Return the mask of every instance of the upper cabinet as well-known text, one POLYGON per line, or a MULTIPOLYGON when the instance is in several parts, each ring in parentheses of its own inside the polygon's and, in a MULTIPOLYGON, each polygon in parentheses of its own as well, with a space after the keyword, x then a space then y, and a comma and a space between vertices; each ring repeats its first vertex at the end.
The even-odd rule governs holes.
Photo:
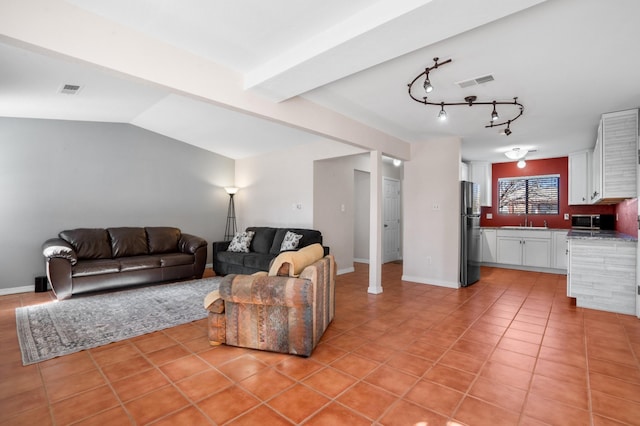
POLYGON ((591 151, 583 151, 581 152, 573 153, 569 155, 568 169, 569 173, 568 189, 569 195, 568 203, 571 205, 591 204, 591 171, 592 155, 591 151))
POLYGON ((616 203, 624 199, 637 197, 636 170, 638 135, 638 109, 603 114, 600 123, 592 160, 592 183, 590 203, 616 203))
POLYGON ((469 180, 478 184, 480 188, 480 202, 481 206, 492 207, 492 164, 488 162, 470 162, 468 168, 469 180))
POLYGON ((469 179, 469 169, 467 164, 463 162, 461 162, 460 165, 460 181, 468 181, 469 179))

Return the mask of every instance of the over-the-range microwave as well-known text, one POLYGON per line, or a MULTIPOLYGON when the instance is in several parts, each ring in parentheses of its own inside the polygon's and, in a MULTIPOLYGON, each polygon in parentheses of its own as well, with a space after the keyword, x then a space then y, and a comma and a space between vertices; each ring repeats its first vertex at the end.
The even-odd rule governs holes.
POLYGON ((571 216, 571 225, 573 229, 603 230, 615 230, 615 214, 577 214, 571 216))

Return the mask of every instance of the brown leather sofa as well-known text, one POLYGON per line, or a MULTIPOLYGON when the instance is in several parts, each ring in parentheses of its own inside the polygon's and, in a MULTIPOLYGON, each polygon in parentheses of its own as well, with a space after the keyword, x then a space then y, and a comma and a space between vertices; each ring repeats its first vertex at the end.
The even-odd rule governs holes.
POLYGON ((120 227, 103 229, 80 229, 66 230, 59 233, 58 238, 49 239, 43 245, 43 254, 46 260, 47 277, 58 300, 68 299, 71 295, 126 286, 201 278, 205 268, 207 253, 207 242, 200 237, 181 233, 180 229, 171 227, 120 227))

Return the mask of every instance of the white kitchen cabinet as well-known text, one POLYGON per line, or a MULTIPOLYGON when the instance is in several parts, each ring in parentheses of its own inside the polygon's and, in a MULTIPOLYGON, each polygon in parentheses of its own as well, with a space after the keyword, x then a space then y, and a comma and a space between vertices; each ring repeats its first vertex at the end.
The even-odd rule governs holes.
POLYGON ((523 230, 497 229, 497 263, 508 265, 516 265, 534 267, 551 268, 551 232, 544 230, 523 230))
POLYGON ((569 205, 579 205, 590 204, 591 195, 591 166, 592 160, 591 155, 591 151, 583 151, 570 154, 568 164, 569 180, 568 178, 569 205))
POLYGON ((636 170, 638 134, 638 109, 603 114, 600 123, 593 155, 592 186, 591 203, 616 203, 624 199, 633 198, 637 196, 636 170))
POLYGON ((617 239, 585 239, 569 238, 569 273, 567 279, 567 290, 568 296, 576 298, 576 306, 632 315, 636 314, 636 258, 637 242, 617 239))
POLYGON ((460 163, 459 180, 462 181, 469 181, 469 171, 468 164, 467 164, 463 162, 460 163))
POLYGON ((468 171, 469 175, 469 180, 478 184, 480 188, 480 202, 481 206, 492 206, 492 164, 488 162, 470 162, 468 171))
POLYGON ((553 249, 552 268, 566 270, 568 263, 567 259, 568 257, 568 249, 567 230, 563 230, 559 231, 552 231, 553 249))
POLYGON ((496 229, 492 229, 482 228, 481 230, 482 238, 481 242, 482 262, 487 263, 496 263, 497 259, 497 233, 496 229))

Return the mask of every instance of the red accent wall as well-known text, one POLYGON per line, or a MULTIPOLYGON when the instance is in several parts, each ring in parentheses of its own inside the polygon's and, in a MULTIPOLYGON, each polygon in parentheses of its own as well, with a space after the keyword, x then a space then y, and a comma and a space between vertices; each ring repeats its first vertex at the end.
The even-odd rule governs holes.
POLYGON ((517 167, 516 162, 496 163, 492 165, 492 207, 482 207, 481 226, 491 227, 523 225, 524 217, 498 214, 498 197, 497 182, 499 178, 556 174, 560 174, 560 215, 528 215, 528 220, 533 222, 533 226, 543 226, 545 219, 549 228, 571 228, 571 220, 564 220, 564 214, 618 214, 617 230, 637 237, 637 228, 633 234, 630 228, 632 215, 634 228, 637 214, 637 198, 617 205, 592 205, 568 206, 568 157, 536 160, 527 160, 525 168, 521 169, 517 167), (486 219, 487 213, 492 213, 493 219, 486 219), (621 230, 623 223, 625 230, 621 230))
POLYGON ((616 229, 618 231, 638 238, 638 224, 637 220, 638 214, 638 198, 623 201, 615 206, 615 212, 617 216, 616 229))

